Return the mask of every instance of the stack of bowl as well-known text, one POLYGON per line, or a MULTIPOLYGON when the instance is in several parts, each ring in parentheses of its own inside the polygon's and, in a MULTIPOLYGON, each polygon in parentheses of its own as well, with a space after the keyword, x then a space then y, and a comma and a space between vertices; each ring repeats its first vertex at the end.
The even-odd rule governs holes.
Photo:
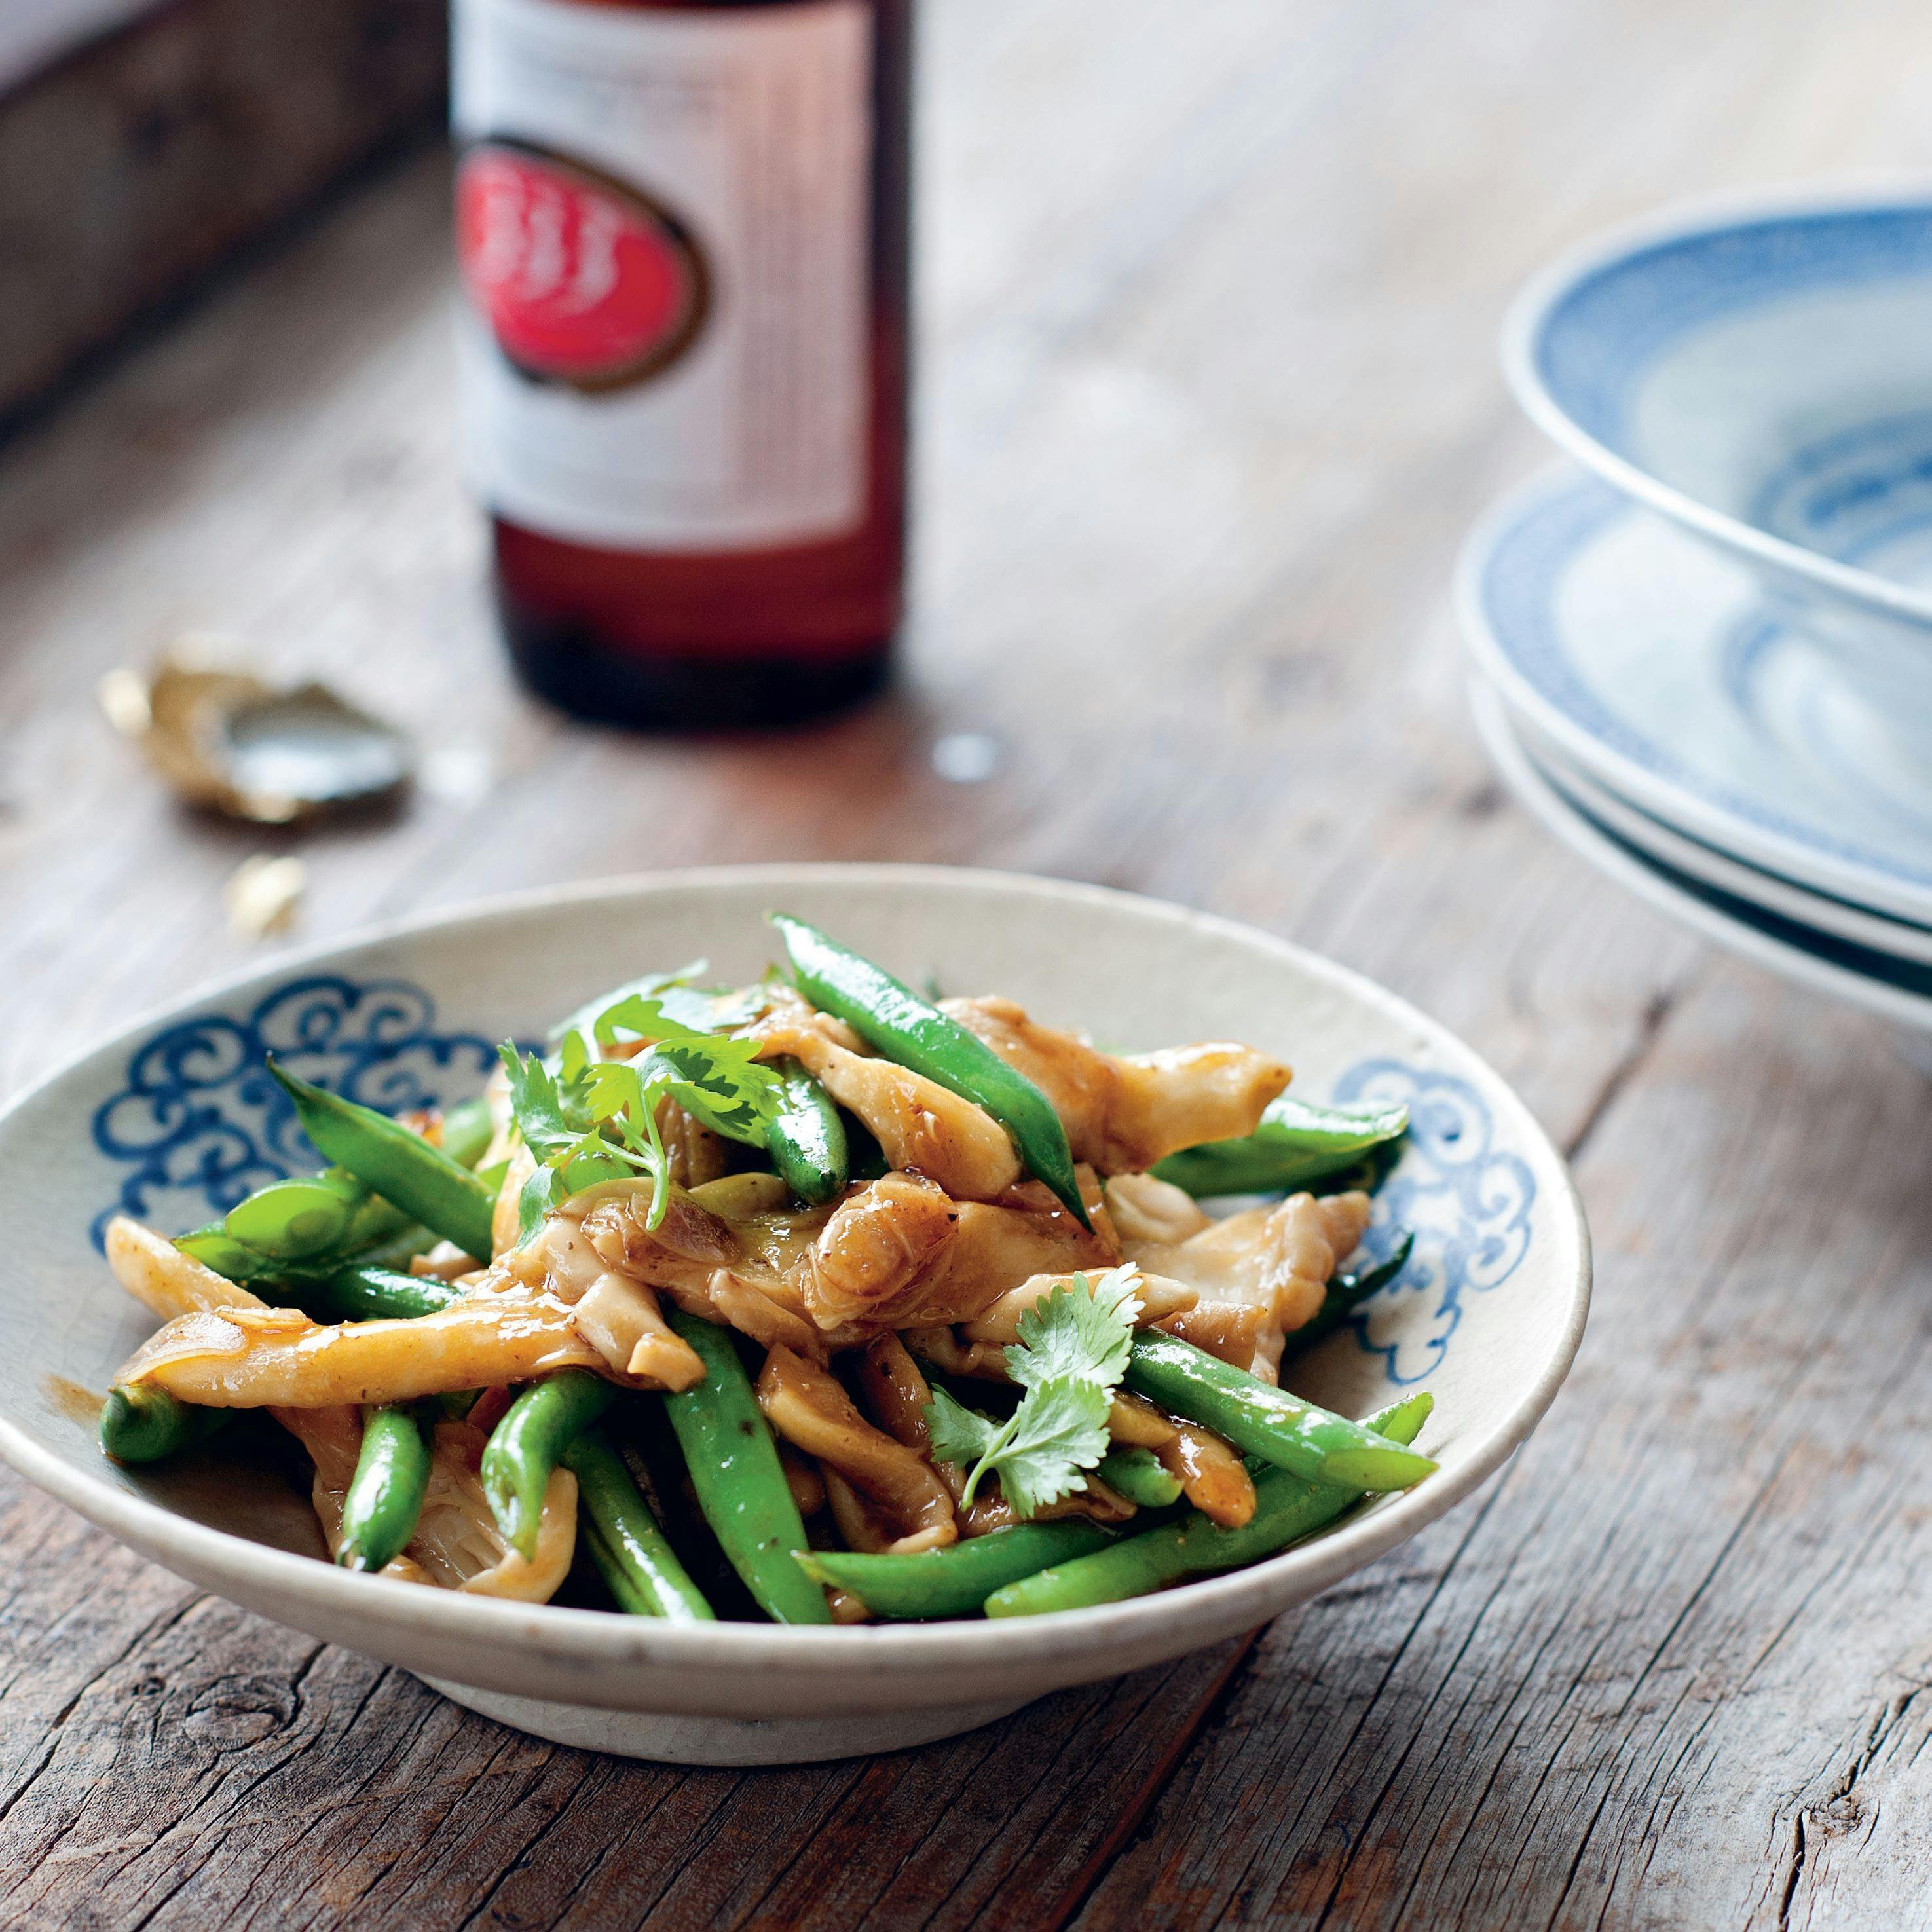
POLYGON ((1498 769, 1525 805, 1594 866, 1712 938, 1791 976, 1932 1031, 1932 194, 1707 209, 1598 243, 1558 262, 1524 291, 1505 332, 1507 374, 1521 406, 1573 460, 1505 500, 1470 538, 1460 568, 1460 605, 1476 667, 1477 720, 1498 769))

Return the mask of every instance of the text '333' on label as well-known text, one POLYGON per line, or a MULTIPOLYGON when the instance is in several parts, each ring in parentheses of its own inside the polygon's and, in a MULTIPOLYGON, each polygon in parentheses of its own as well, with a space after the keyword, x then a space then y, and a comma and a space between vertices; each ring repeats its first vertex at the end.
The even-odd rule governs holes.
POLYGON ((457 0, 452 117, 464 147, 457 179, 457 233, 466 302, 460 343, 466 458, 478 490, 500 515, 566 540, 616 548, 732 550, 835 538, 862 521, 868 482, 872 24, 863 0, 806 0, 784 7, 644 9, 555 0, 457 0))

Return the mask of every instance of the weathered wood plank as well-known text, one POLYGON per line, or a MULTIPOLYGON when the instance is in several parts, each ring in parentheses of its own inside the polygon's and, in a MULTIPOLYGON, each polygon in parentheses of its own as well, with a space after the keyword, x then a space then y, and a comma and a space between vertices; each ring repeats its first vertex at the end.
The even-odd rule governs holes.
MULTIPOLYGON (((986 1907, 1000 1922, 995 1886, 1010 1880, 1027 1898, 1076 1893, 1133 1820, 1219 1694, 1246 1644, 1232 1642, 1168 1669, 1048 1700, 1028 1720, 874 1761, 752 1774, 639 1766, 545 1745, 459 1711, 407 1677, 200 1596, 106 1546, 106 1563, 138 1585, 133 1602, 58 1547, 21 1582, 0 1617, 11 1668, 0 1688, 1 1922, 94 1924, 580 1927, 616 1923, 899 1924, 947 1907, 956 1924, 986 1907), (878 1856, 925 1842, 916 1861, 878 1856)), ((34 1509, 13 1481, 8 1528, 34 1509)), ((62 1516, 70 1544, 100 1542, 62 1516)))

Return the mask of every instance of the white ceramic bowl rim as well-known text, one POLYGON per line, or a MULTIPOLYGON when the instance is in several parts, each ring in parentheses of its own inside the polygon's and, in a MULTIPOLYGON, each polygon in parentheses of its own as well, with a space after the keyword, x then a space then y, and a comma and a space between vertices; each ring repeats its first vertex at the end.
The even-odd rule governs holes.
POLYGON ((1619 796, 1556 742, 1539 736, 1533 723, 1524 718, 1511 720, 1528 756, 1552 785, 1592 820, 1651 860, 1737 901, 1807 928, 1830 941, 1844 940, 1868 951, 1922 966, 1932 964, 1932 933, 1921 925, 1868 910, 1834 896, 1815 890, 1739 859, 1664 821, 1619 796))
POLYGON ((1479 734, 1493 763, 1519 802, 1561 841, 1598 872, 1705 938, 1787 980, 1917 1031, 1932 1030, 1932 997, 1876 973, 1864 972, 1846 955, 1869 949, 1846 947, 1820 934, 1820 946, 1768 922, 1763 910, 1679 874, 1663 861, 1636 850, 1592 818, 1541 766, 1517 729, 1505 694, 1479 676, 1472 680, 1470 700, 1479 734))
MULTIPOLYGON (((1267 1582, 1292 1570, 1311 1595, 1394 1546, 1481 1484, 1525 1440, 1556 1394, 1580 1344, 1588 1306, 1587 1229, 1574 1185, 1558 1161, 1562 1185, 1551 1207, 1568 1219, 1582 1274, 1558 1347, 1514 1406, 1460 1462, 1309 1544, 1241 1570, 1124 1603, 1010 1622, 970 1620, 815 1629, 726 1622, 681 1626, 600 1612, 470 1597, 352 1573, 200 1524, 74 1468, 0 1416, 0 1458, 93 1522, 141 1547, 169 1550, 202 1576, 264 1580, 326 1608, 352 1610, 372 1623, 436 1630, 519 1648, 540 1632, 550 1651, 574 1652, 590 1670, 610 1665, 770 1672, 792 1667, 901 1676, 979 1665, 993 1670, 1021 1640, 1032 1661, 1091 1656, 1097 1638, 1147 1636, 1170 1618, 1176 1597, 1222 1612, 1229 1628, 1275 1615, 1267 1582)), ((280 980, 350 948, 428 931, 460 931, 514 912, 621 899, 642 888, 760 884, 777 889, 855 881, 911 887, 944 878, 1104 904, 1124 902, 1262 947, 1426 1034, 1442 1030, 1406 1003, 1359 975, 1247 926, 1106 888, 984 870, 896 865, 794 864, 670 870, 494 896, 455 910, 376 925, 210 984, 130 1024, 120 1040, 205 1001, 280 980)), ((99 1047, 74 1056, 0 1110, 2 1121, 92 1058, 99 1047)))
POLYGON ((1614 740, 1562 704, 1519 661, 1520 639, 1493 616, 1489 581, 1499 558, 1516 544, 1525 526, 1590 492, 1616 505, 1612 515, 1641 514, 1627 499, 1616 500, 1599 478, 1580 478, 1570 466, 1558 463, 1534 473, 1490 507, 1472 529, 1458 558, 1451 592, 1466 644, 1484 676, 1536 729, 1625 800, 1727 854, 1867 910, 1884 912, 1910 924, 1932 926, 1932 878, 1892 856, 1838 834, 1830 826, 1774 814, 1681 772, 1678 760, 1661 758, 1655 746, 1614 740))
POLYGON ((1684 494, 1610 446, 1577 420, 1552 388, 1544 374, 1543 350, 1550 330, 1564 307, 1594 282, 1669 248, 1739 230, 1877 214, 1932 217, 1932 184, 1919 179, 1862 187, 1848 182, 1813 191, 1765 190, 1700 200, 1604 232, 1564 252, 1524 285, 1505 314, 1501 356, 1506 380, 1523 411, 1558 446, 1630 496, 1714 542, 1885 615, 1932 626, 1932 595, 1776 536, 1684 494))

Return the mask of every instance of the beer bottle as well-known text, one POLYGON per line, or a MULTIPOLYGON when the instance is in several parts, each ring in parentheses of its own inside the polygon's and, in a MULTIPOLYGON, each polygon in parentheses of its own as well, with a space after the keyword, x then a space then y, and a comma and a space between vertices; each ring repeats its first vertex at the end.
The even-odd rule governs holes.
POLYGON ((590 718, 697 728, 788 721, 855 699, 883 681, 898 617, 903 568, 908 350, 910 0, 455 0, 452 92, 458 256, 464 290, 459 357, 466 467, 493 521, 496 597, 510 651, 528 683, 551 700, 590 718))

